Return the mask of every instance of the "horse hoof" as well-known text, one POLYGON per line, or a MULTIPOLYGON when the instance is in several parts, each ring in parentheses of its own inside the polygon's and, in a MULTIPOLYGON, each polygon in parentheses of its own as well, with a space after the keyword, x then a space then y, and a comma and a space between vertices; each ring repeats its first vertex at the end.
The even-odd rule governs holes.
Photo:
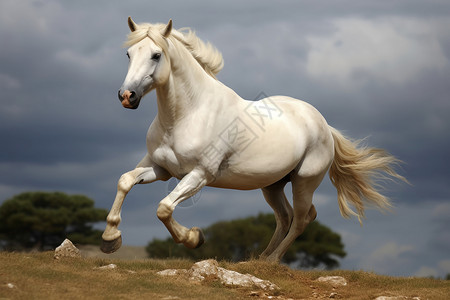
POLYGON ((101 247, 100 246, 101 251, 108 254, 113 253, 118 250, 121 247, 122 243, 122 239, 120 235, 119 237, 113 240, 109 241, 103 240, 101 247))
POLYGON ((205 238, 203 232, 200 228, 196 227, 195 227, 191 229, 197 231, 198 235, 198 238, 199 240, 196 246, 195 245, 195 249, 199 248, 205 241, 205 238))

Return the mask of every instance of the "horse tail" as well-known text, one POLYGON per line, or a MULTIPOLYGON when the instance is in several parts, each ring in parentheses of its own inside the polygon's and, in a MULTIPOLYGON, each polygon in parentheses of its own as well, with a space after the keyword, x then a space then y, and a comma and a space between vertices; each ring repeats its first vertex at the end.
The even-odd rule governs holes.
POLYGON ((380 187, 379 181, 396 178, 406 182, 406 178, 400 175, 392 168, 401 161, 381 149, 372 148, 362 145, 360 141, 352 141, 344 136, 336 129, 330 127, 334 142, 335 155, 329 171, 331 181, 337 190, 339 206, 341 214, 344 218, 350 218, 352 215, 357 217, 362 226, 362 220, 365 216, 365 202, 370 205, 376 207, 381 210, 389 210, 392 206, 388 198, 379 193, 376 189, 380 187), (349 203, 353 205, 357 212, 354 211, 350 208, 349 203))

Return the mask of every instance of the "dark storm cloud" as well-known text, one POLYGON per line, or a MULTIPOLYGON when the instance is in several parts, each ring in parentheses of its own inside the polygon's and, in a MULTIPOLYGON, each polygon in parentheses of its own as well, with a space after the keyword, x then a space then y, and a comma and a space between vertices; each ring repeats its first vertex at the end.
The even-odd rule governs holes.
MULTIPOLYGON (((321 221, 343 235, 349 257, 341 264, 346 268, 372 268, 381 273, 422 275, 431 270, 440 276, 449 272, 447 235, 443 233, 448 226, 448 218, 436 212, 448 210, 450 172, 446 164, 450 143, 448 137, 450 108, 448 79, 450 75, 450 5, 445 1, 347 1, 278 1, 229 1, 225 2, 173 1, 155 4, 132 1, 121 3, 81 1, 1 1, 0 6, 0 85, 2 96, 0 114, 0 201, 25 190, 59 190, 86 194, 95 199, 98 206, 109 208, 114 197, 117 180, 122 173, 134 167, 145 153, 145 133, 156 112, 155 93, 146 96, 137 112, 123 110, 117 98, 117 91, 126 75, 127 61, 122 44, 128 32, 126 19, 130 14, 136 22, 166 22, 172 17, 176 28, 192 26, 202 39, 210 41, 224 54, 225 66, 218 78, 246 99, 253 99, 260 93, 289 95, 309 102, 318 108, 330 124, 354 138, 368 137, 367 144, 386 149, 405 162, 402 172, 414 186, 389 183, 387 189, 397 204, 397 215, 369 214, 368 226, 361 229, 354 222, 341 219, 338 211, 335 190, 326 178, 315 199, 321 221), (407 257, 406 261, 394 264, 398 257, 407 257), (417 233, 417 239, 411 238, 409 231, 417 233), (433 257, 422 258, 433 251, 433 257)), ((242 217, 270 210, 259 191, 241 192, 205 189, 197 206, 177 209, 175 213, 179 222, 192 226, 206 226, 218 220, 242 217)), ((155 216, 156 205, 167 193, 167 183, 159 182, 145 186, 138 186, 130 192, 124 206, 122 229, 125 240, 132 244, 143 244, 155 236, 163 237, 168 234, 155 216)))

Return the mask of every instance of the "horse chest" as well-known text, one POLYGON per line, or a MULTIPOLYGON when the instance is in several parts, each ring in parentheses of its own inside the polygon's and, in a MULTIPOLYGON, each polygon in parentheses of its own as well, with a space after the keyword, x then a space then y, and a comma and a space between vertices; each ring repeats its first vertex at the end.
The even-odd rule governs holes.
POLYGON ((180 178, 194 169, 198 162, 198 158, 193 153, 193 151, 189 151, 188 147, 176 147, 165 144, 161 144, 151 149, 150 153, 153 161, 160 166, 164 168, 175 177, 180 178))

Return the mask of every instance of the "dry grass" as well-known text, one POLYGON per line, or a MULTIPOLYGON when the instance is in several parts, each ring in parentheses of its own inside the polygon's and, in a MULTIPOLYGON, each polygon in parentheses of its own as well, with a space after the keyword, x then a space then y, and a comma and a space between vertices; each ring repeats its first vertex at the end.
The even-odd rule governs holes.
POLYGON ((337 293, 336 299, 373 299, 380 295, 393 296, 420 297, 420 299, 447 299, 450 294, 450 281, 419 278, 400 278, 376 275, 372 273, 345 271, 306 271, 292 270, 285 266, 257 261, 237 263, 220 262, 220 266, 243 273, 249 273, 277 284, 282 290, 268 294, 251 292, 255 289, 235 288, 228 288, 213 280, 198 284, 190 283, 187 277, 168 278, 155 275, 158 271, 170 268, 187 269, 191 267, 193 262, 186 260, 156 260, 152 259, 138 260, 117 260, 92 258, 53 260, 53 252, 41 253, 0 253, 0 299, 172 299, 259 299, 263 298, 282 299, 328 299, 331 293, 337 293), (325 283, 319 283, 315 281, 319 276, 339 275, 347 278, 348 286, 335 288, 325 283), (100 270, 95 268, 115 262, 118 268, 111 270, 100 270), (10 282, 15 287, 7 287, 10 282))

